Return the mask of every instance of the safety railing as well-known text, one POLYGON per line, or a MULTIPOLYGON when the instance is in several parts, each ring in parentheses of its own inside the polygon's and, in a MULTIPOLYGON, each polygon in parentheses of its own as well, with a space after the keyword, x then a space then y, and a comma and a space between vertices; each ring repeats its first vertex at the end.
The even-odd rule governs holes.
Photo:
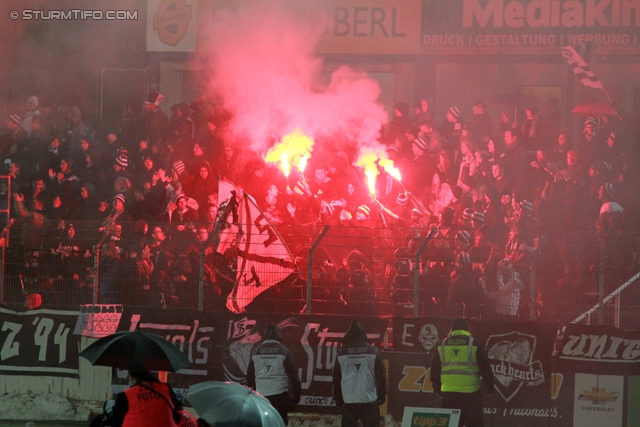
MULTIPOLYGON (((66 307, 95 303, 115 303, 162 308, 174 307, 208 311, 240 311, 375 316, 460 316, 511 321, 542 320, 570 321, 594 306, 640 271, 638 233, 619 233, 605 237, 592 232, 555 232, 515 234, 506 230, 419 227, 400 229, 304 225, 269 227, 257 221, 250 227, 218 226, 212 223, 165 224, 129 223, 105 224, 98 222, 17 219, 7 226, 11 239, 3 245, 3 272, 0 290, 5 305, 19 309, 40 304, 66 307)), ((640 308, 639 287, 629 285, 619 315, 622 326, 628 313, 640 308)))

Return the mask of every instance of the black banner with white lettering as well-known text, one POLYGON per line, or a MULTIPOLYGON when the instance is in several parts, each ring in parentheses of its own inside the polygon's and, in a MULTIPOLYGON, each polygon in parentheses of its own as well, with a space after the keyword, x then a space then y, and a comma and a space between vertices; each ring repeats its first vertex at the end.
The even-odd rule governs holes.
POLYGON ((590 373, 604 375, 640 375, 640 331, 624 331, 612 326, 569 324, 565 329, 558 359, 558 369, 564 372, 571 372, 590 373))
POLYGON ((63 310, 41 309, 23 312, 18 312, 0 308, 0 374, 9 375, 49 376, 79 378, 79 372, 78 352, 80 337, 73 334, 73 329, 78 317, 79 310, 63 310))
MULTIPOLYGON (((140 331, 156 333, 163 336, 178 346, 193 363, 191 368, 169 375, 169 381, 174 387, 186 389, 193 384, 205 381, 216 380, 242 382, 250 359, 251 350, 262 341, 262 335, 268 323, 278 324, 283 334, 283 344, 290 349, 298 366, 302 383, 302 395, 300 406, 329 406, 333 405, 331 374, 341 340, 351 322, 356 319, 350 317, 252 314, 240 315, 204 313, 186 310, 163 310, 125 308, 118 330, 134 330, 138 326, 140 331)), ((381 344, 389 319, 363 318, 357 320, 362 324, 370 340, 377 345, 381 344)), ((119 384, 125 384, 125 378, 120 378, 119 384)))
POLYGON ((558 327, 557 323, 534 322, 518 323, 470 321, 470 331, 485 347, 493 373, 496 392, 493 396, 484 397, 485 422, 492 420, 497 425, 512 425, 537 427, 551 420, 552 425, 560 425, 558 419, 571 419, 571 392, 562 388, 563 375, 552 374, 551 357, 558 327))

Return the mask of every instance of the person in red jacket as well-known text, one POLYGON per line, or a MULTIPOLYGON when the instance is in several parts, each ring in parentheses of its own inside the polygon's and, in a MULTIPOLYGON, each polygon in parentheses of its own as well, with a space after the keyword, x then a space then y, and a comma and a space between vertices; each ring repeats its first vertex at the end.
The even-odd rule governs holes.
POLYGON ((112 422, 114 427, 177 427, 178 425, 174 419, 174 410, 179 404, 177 397, 169 385, 159 381, 156 375, 150 373, 141 362, 134 360, 130 363, 129 374, 131 387, 117 395, 113 411, 112 422))

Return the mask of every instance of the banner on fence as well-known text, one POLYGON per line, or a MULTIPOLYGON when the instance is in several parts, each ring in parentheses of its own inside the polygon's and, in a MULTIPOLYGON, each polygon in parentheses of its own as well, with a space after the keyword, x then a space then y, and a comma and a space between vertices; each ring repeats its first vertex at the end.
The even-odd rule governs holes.
POLYGON ((73 311, 42 309, 20 312, 0 308, 0 373, 8 375, 50 376, 79 378, 78 350, 80 337, 71 333, 78 317, 78 310, 73 311))
POLYGON ((558 361, 558 369, 567 372, 573 372, 615 375, 640 375, 640 331, 624 331, 612 326, 569 324, 565 329, 558 361))
POLYGON ((88 337, 101 338, 116 332, 123 312, 123 306, 119 304, 99 304, 95 305, 82 305, 77 320, 74 331, 74 335, 79 335, 88 337))
POLYGON ((407 318, 395 317, 393 320, 393 347, 394 351, 407 352, 427 352, 432 353, 438 342, 447 336, 450 331, 452 323, 452 319, 440 318, 407 318))
MULTIPOLYGON (((248 314, 244 315, 224 315, 183 310, 162 311, 150 309, 131 309, 125 308, 118 330, 134 330, 137 326, 140 331, 156 333, 163 336, 178 346, 194 365, 170 376, 173 387, 186 388, 201 381, 218 380, 239 382, 244 379, 251 352, 262 340, 262 335, 267 324, 273 323, 279 326, 283 334, 283 344, 289 348, 298 364, 302 385, 302 397, 299 405, 320 406, 333 406, 332 391, 332 371, 340 342, 353 318, 320 316, 248 314)), ((372 343, 380 345, 389 319, 359 319, 372 343)))

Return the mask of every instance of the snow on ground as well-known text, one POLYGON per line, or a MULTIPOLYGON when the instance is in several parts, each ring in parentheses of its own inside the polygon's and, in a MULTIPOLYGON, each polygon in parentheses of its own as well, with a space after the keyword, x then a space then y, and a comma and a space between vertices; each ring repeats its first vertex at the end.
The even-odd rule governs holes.
POLYGON ((28 392, 20 395, 10 394, 0 395, 0 419, 5 420, 46 421, 54 420, 59 421, 88 421, 91 414, 91 409, 83 403, 79 402, 73 402, 59 395, 44 393, 28 392))

